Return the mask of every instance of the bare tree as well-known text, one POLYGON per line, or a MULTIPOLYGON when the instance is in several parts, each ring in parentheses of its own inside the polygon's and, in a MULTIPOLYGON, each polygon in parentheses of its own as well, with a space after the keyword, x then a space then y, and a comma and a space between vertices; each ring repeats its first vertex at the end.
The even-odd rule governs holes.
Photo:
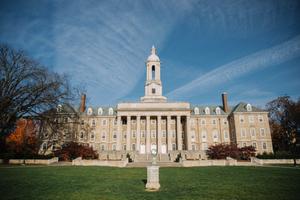
POLYGON ((15 128, 16 122, 20 118, 29 116, 41 119, 45 116, 45 111, 51 110, 52 108, 56 108, 57 105, 70 100, 71 96, 71 90, 66 76, 62 76, 56 73, 52 72, 24 54, 22 51, 17 51, 4 45, 0 45, 0 135, 2 143, 5 142, 5 136, 12 132, 15 128))

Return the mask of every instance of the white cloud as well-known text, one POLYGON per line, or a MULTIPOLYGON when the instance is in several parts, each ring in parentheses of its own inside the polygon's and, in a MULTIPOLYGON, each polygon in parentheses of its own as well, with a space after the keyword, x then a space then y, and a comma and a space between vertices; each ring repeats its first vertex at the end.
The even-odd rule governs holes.
POLYGON ((200 76, 192 81, 178 88, 167 94, 167 96, 173 99, 180 96, 190 96, 198 94, 197 90, 206 90, 211 87, 220 85, 230 80, 240 77, 249 73, 253 71, 258 70, 276 65, 297 57, 300 56, 300 35, 285 42, 271 48, 260 51, 239 59, 233 61, 227 64, 221 66, 205 74, 200 76))

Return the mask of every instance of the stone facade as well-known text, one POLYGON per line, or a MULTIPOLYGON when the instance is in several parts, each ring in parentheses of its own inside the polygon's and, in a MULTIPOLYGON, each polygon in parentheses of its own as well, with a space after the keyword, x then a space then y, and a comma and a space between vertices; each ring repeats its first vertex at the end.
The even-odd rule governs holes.
POLYGON ((145 94, 138 103, 120 103, 113 107, 97 107, 85 106, 85 96, 83 96, 80 108, 77 112, 78 116, 77 131, 73 139, 78 142, 92 146, 96 150, 100 152, 133 152, 136 154, 150 154, 151 149, 155 148, 159 154, 169 154, 173 152, 187 151, 204 153, 209 146, 220 143, 236 143, 240 146, 252 145, 256 147, 258 153, 267 152, 273 152, 268 116, 267 112, 245 103, 240 103, 232 108, 228 106, 226 93, 222 94, 222 105, 209 106, 197 105, 192 105, 187 102, 177 102, 179 103, 168 102, 166 97, 162 96, 162 83, 160 79, 160 60, 156 54, 155 48, 152 47, 151 53, 146 62, 147 73, 145 87, 145 94))

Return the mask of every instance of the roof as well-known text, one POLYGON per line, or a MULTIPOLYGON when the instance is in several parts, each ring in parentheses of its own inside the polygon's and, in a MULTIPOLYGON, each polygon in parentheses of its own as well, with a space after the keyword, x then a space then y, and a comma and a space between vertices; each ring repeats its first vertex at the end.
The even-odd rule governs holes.
POLYGON ((232 112, 266 112, 265 110, 261 109, 251 105, 252 104, 248 104, 244 102, 241 102, 235 106, 232 110, 232 112), (247 105, 250 105, 252 109, 251 111, 247 111, 247 105))
POLYGON ((210 112, 209 116, 210 115, 217 115, 216 110, 219 106, 221 113, 221 115, 224 115, 229 114, 225 112, 223 108, 223 106, 213 105, 209 105, 205 106, 201 105, 192 105, 191 108, 192 109, 191 114, 194 115, 195 115, 195 109, 196 107, 199 108, 199 115, 206 115, 205 113, 205 109, 208 108, 209 108, 210 112))
POLYGON ((93 112, 89 115, 98 116, 109 116, 109 109, 112 108, 113 110, 113 115, 116 115, 117 114, 116 109, 117 111, 116 107, 110 106, 101 106, 97 107, 87 106, 85 112, 82 112, 79 114, 84 115, 88 115, 88 110, 91 109, 92 111, 93 112), (98 110, 101 108, 102 110, 102 114, 98 114, 98 110))

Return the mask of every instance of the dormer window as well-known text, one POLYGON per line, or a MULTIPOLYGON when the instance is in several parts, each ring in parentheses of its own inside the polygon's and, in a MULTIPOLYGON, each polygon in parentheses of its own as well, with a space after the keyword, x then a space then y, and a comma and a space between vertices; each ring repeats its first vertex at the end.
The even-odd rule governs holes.
POLYGON ((62 105, 59 104, 57 107, 57 112, 61 112, 62 110, 62 105))
POLYGON ((216 109, 216 114, 219 115, 221 114, 221 110, 218 106, 216 109))
POLYGON ((249 104, 246 105, 246 109, 248 112, 252 111, 252 106, 249 104))
POLYGON ((88 108, 87 113, 88 115, 92 115, 93 111, 92 108, 88 108))
POLYGON ((98 108, 98 115, 102 115, 103 113, 103 109, 102 108, 98 108))
POLYGON ((210 114, 210 110, 207 106, 205 109, 205 114, 208 115, 210 114))
POLYGON ((113 115, 113 108, 109 108, 109 115, 113 115))
POLYGON ((199 115, 199 108, 197 107, 194 108, 194 113, 195 115, 199 115))

